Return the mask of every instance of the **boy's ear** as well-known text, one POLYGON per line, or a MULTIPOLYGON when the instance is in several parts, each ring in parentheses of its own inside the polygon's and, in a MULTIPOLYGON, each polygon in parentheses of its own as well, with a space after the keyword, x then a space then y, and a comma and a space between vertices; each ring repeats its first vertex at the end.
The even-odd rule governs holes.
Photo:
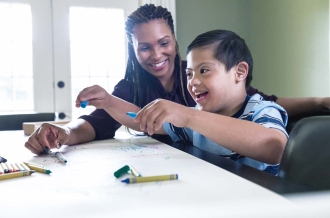
POLYGON ((242 81, 245 80, 248 74, 248 71, 249 67, 247 63, 243 61, 243 62, 238 63, 237 66, 236 73, 236 77, 238 81, 242 81))

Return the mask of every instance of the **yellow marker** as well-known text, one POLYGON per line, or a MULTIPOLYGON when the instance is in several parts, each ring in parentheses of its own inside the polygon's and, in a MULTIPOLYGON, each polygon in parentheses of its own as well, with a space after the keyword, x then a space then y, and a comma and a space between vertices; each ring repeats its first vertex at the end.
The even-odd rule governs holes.
POLYGON ((142 177, 128 178, 124 180, 120 181, 129 184, 134 183, 151 182, 161 181, 172 180, 176 180, 178 179, 178 175, 176 174, 173 174, 169 175, 154 176, 146 177, 142 177))
POLYGON ((135 177, 141 177, 142 176, 133 166, 129 166, 132 173, 135 177))
POLYGON ((20 171, 25 171, 24 167, 22 166, 20 165, 22 164, 16 163, 15 163, 17 167, 17 169, 18 167, 20 171))
POLYGON ((32 170, 30 171, 25 171, 12 173, 4 174, 0 175, 0 180, 10 179, 11 178, 16 178, 25 176, 29 176, 36 171, 32 170))
POLYGON ((13 168, 15 172, 19 172, 20 170, 16 165, 15 163, 11 163, 11 165, 13 168))
POLYGON ((8 163, 4 163, 6 164, 8 169, 9 169, 9 172, 15 172, 12 166, 10 166, 12 165, 8 163))
POLYGON ((51 172, 50 170, 45 168, 44 166, 31 163, 25 162, 24 162, 29 168, 38 172, 44 173, 46 174, 50 174, 51 172))
POLYGON ((31 169, 23 163, 21 163, 21 166, 27 171, 29 171, 31 169))
POLYGON ((6 163, 0 163, 0 164, 3 169, 4 173, 9 173, 9 168, 8 170, 7 165, 4 164, 6 163))
POLYGON ((4 174, 5 173, 3 168, 2 167, 0 163, 0 174, 4 174))

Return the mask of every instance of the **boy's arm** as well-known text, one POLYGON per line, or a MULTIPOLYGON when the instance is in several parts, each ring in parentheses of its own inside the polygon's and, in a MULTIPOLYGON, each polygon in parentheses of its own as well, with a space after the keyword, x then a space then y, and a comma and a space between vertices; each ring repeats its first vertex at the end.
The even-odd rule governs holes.
POLYGON ((189 114, 186 125, 186 127, 190 128, 196 131, 215 142, 242 155, 270 164, 278 164, 280 161, 287 141, 287 137, 282 131, 275 129, 267 128, 259 124, 249 121, 241 120, 225 116, 202 111, 193 110, 189 114))
POLYGON ((135 121, 141 123, 141 130, 147 132, 151 135, 158 132, 159 130, 163 131, 162 127, 164 122, 168 122, 178 127, 187 127, 194 130, 220 145, 240 154, 254 159, 263 162, 271 164, 278 164, 280 161, 287 141, 287 137, 281 130, 268 128, 254 122, 242 120, 208 112, 196 110, 170 101, 159 99, 150 103, 141 110, 137 115, 135 121))

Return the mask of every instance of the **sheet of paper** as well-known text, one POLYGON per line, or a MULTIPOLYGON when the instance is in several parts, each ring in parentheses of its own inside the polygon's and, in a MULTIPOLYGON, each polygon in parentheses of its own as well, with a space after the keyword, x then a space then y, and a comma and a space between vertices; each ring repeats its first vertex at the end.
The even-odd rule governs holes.
MULTIPOLYGON (((116 214, 134 215, 143 211, 145 215, 152 215, 156 209, 163 209, 168 212, 158 212, 162 215, 175 211, 177 215, 186 217, 188 208, 191 215, 200 215, 206 212, 216 213, 227 209, 232 204, 238 204, 263 200, 277 202, 277 206, 292 204, 287 199, 253 183, 211 164, 164 144, 158 142, 148 137, 135 137, 128 136, 120 138, 102 141, 96 141, 84 144, 72 146, 64 146, 59 150, 68 160, 67 164, 60 163, 54 155, 35 156, 24 147, 25 137, 15 140, 13 144, 7 145, 4 154, 8 161, 21 162, 25 161, 43 165, 52 171, 51 175, 36 173, 28 177, 0 181, 1 196, 5 196, 7 211, 16 206, 7 202, 15 201, 20 205, 35 213, 42 213, 30 208, 34 205, 42 205, 42 211, 68 209, 67 215, 89 217, 85 214, 91 214, 90 209, 101 211, 108 211, 107 215, 116 214), (125 184, 120 181, 133 175, 125 175, 117 179, 112 173, 125 165, 132 165, 144 176, 179 174, 179 179, 174 181, 167 181, 133 184, 125 184)), ((20 215, 26 214, 26 210, 21 210, 20 215)))

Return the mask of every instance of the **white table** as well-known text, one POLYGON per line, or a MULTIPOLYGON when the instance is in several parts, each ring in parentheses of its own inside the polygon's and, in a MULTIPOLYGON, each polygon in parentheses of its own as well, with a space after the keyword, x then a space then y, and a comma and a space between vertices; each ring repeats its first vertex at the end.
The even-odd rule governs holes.
POLYGON ((270 212, 274 214, 279 207, 288 211, 295 211, 296 205, 287 199, 260 186, 204 161, 148 137, 134 137, 121 133, 116 135, 116 139, 99 141, 73 146, 63 146, 59 151, 63 153, 68 160, 67 165, 61 164, 53 155, 36 156, 23 146, 28 137, 23 135, 23 131, 0 132, 1 144, 0 155, 4 157, 10 162, 21 162, 25 161, 43 165, 53 171, 50 175, 39 173, 35 173, 30 176, 0 181, 1 211, 1 217, 119 217, 239 217, 243 215, 247 217, 271 217, 264 214, 270 212), (120 180, 129 176, 123 176, 117 179, 112 174, 124 165, 132 165, 144 176, 171 174, 179 174, 179 180, 133 184, 123 184, 120 180))

